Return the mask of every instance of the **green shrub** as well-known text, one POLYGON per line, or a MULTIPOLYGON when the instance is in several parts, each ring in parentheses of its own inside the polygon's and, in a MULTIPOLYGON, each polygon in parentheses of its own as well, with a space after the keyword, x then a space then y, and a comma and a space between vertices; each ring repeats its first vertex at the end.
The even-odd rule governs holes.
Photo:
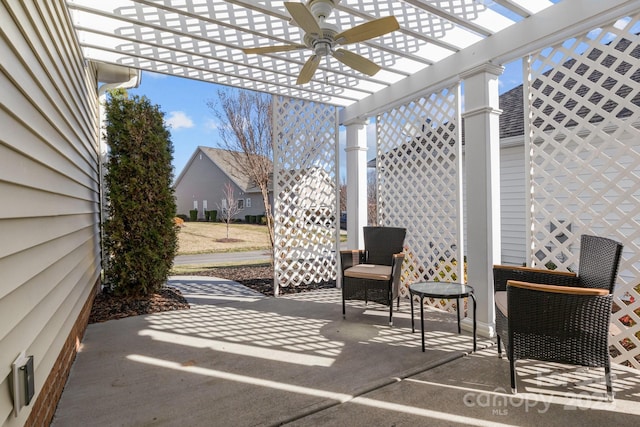
POLYGON ((190 221, 194 221, 193 222, 197 221, 198 215, 198 210, 191 210, 189 211, 190 217, 190 221))
POLYGON ((183 214, 178 214, 177 217, 183 219, 181 220, 186 221, 190 218, 187 215, 183 214))
POLYGON ((158 291, 166 282, 177 248, 177 227, 175 223, 176 207, 172 185, 173 177, 172 157, 173 147, 168 129, 164 126, 163 113, 145 97, 127 97, 126 90, 113 90, 106 104, 106 138, 110 151, 105 180, 108 192, 108 217, 104 227, 105 237, 105 285, 113 290, 115 294, 127 297, 146 296, 158 291))
POLYGON ((211 223, 212 222, 216 222, 217 220, 217 210, 211 210, 210 212, 209 210, 210 216, 211 223))

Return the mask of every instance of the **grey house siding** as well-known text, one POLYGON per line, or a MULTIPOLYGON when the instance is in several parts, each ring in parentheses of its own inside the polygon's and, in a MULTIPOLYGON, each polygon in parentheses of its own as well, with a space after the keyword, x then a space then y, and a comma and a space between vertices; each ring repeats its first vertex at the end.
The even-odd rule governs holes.
POLYGON ((0 424, 7 426, 24 425, 34 406, 26 407, 14 418, 9 380, 12 363, 21 351, 34 356, 36 401, 83 309, 96 290, 100 271, 97 142, 98 138, 96 73, 94 68, 86 65, 77 46, 66 9, 60 1, 22 2, 0 2, 0 83, 0 312, 3 320, 0 324, 0 424))
POLYGON ((234 217, 243 220, 245 215, 260 215, 265 213, 261 192, 246 192, 241 188, 201 150, 197 149, 176 182, 175 189, 177 212, 188 216, 190 210, 194 209, 194 201, 198 201, 198 219, 204 219, 204 200, 207 205, 207 210, 218 210, 218 217, 220 217, 220 207, 224 198, 225 184, 230 182, 234 189, 234 195, 236 199, 243 199, 246 207, 234 217), (246 206, 246 199, 250 199, 251 207, 246 206))

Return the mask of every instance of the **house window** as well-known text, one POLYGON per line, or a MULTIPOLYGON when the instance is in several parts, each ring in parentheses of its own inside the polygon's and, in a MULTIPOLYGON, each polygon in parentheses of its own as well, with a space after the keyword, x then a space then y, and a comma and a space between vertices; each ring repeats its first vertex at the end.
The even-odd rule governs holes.
POLYGON ((195 200, 193 202, 193 208, 194 210, 198 210, 198 202, 199 201, 195 200))
POLYGON ((237 202, 237 209, 239 210, 244 209, 244 200, 242 199, 238 199, 237 202))
POLYGON ((206 211, 208 208, 208 202, 207 200, 203 200, 203 211, 206 211))
POLYGON ((228 209, 227 208, 227 201, 226 199, 222 199, 222 203, 221 203, 223 211, 224 210, 228 209))
POLYGON ((246 203, 245 203, 247 208, 250 208, 251 206, 251 200, 250 198, 246 198, 246 203))

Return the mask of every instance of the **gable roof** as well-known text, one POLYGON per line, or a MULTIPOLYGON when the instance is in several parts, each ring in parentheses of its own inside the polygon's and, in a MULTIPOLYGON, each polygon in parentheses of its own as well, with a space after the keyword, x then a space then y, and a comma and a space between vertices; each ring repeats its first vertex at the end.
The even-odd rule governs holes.
POLYGON ((198 153, 201 152, 205 155, 236 185, 245 193, 261 192, 256 183, 250 178, 249 174, 244 172, 250 167, 247 164, 247 159, 243 153, 226 149, 217 148, 202 146, 198 146, 191 158, 176 180, 175 186, 179 185, 178 184, 198 153))
POLYGON ((499 100, 499 107, 502 111, 499 120, 500 139, 524 135, 524 110, 523 85, 520 85, 500 95, 499 100))

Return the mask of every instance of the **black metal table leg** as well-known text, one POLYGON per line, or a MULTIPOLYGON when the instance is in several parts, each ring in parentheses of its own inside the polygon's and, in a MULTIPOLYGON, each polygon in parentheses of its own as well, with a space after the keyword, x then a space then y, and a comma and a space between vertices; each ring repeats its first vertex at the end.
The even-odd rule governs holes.
POLYGON ((415 333, 414 320, 414 308, 413 299, 413 295, 410 291, 410 295, 411 313, 411 319, 412 333, 415 333))
POLYGON ((423 299, 424 298, 420 297, 420 307, 421 325, 422 345, 422 352, 425 352, 425 347, 424 328, 424 310, 423 299))
POLYGON ((473 347, 473 351, 476 352, 477 350, 477 330, 476 313, 477 305, 475 297, 473 293, 469 293, 473 301, 473 342, 474 346, 473 347))
POLYGON ((460 323, 461 319, 460 312, 460 298, 456 298, 457 305, 457 316, 458 334, 462 333, 461 332, 461 328, 460 323))

